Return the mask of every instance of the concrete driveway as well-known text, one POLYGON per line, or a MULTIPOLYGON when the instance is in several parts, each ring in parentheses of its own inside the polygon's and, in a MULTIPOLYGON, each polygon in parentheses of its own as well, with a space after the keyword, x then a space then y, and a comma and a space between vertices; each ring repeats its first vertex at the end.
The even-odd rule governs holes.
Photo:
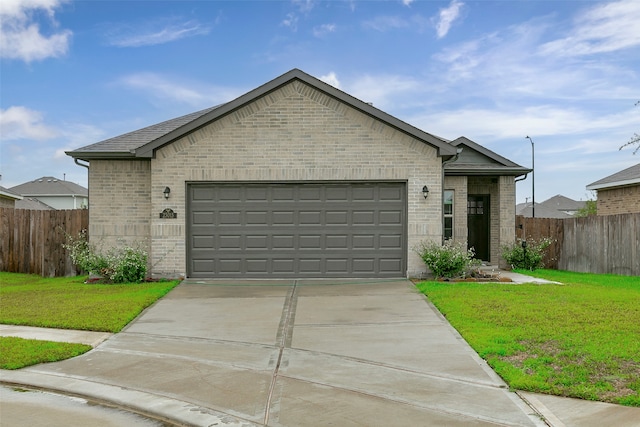
POLYGON ((23 369, 16 375, 36 386, 75 392, 99 401, 111 402, 160 419, 192 425, 329 426, 388 426, 421 425, 474 426, 540 426, 545 424, 477 355, 408 280, 366 281, 208 281, 186 280, 123 331, 112 337, 87 354, 70 360, 23 369))

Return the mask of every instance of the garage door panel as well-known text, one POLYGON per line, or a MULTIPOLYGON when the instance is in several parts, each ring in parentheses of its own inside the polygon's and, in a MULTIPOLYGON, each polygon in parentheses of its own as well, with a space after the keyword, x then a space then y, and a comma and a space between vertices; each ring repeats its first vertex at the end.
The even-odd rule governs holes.
POLYGON ((247 275, 255 277, 403 277, 406 270, 405 183, 345 183, 335 184, 313 183, 273 184, 189 184, 188 191, 188 275, 192 277, 240 277, 247 275))

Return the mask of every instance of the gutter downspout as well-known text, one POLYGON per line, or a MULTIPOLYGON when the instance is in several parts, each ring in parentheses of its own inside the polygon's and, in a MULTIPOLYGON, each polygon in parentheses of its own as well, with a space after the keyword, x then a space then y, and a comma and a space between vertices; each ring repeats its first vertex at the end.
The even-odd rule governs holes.
MULTIPOLYGON (((90 164, 88 163, 80 163, 81 159, 75 158, 74 159, 74 163, 78 165, 78 166, 85 167, 87 170, 88 182, 89 180, 89 168, 90 164)), ((87 209, 89 206, 89 193, 90 185, 88 185, 87 200, 87 209)))
POLYGON ((463 150, 463 147, 459 147, 456 149, 456 153, 454 157, 449 159, 442 162, 441 195, 441 236, 442 244, 444 244, 444 215, 442 210, 444 205, 445 177, 445 165, 455 162, 459 157, 463 150))

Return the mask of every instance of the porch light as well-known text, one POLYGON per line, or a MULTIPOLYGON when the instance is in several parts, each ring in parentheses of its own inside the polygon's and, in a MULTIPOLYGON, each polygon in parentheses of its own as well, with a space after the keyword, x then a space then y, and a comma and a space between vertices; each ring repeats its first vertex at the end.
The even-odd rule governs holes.
POLYGON ((422 189, 422 194, 425 200, 426 199, 427 199, 429 192, 429 190, 427 186, 425 184, 422 189))
POLYGON ((167 199, 168 199, 170 194, 170 190, 171 191, 169 187, 165 187, 164 192, 163 190, 163 194, 166 200, 167 199))

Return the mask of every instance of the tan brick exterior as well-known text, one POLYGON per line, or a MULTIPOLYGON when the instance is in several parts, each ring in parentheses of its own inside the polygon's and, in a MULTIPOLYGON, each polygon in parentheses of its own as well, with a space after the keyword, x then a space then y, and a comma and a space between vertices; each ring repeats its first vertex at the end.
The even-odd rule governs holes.
MULTIPOLYGON (((180 276, 186 274, 186 186, 194 182, 217 182, 396 181, 407 182, 407 260, 407 275, 415 278, 424 274, 426 267, 413 250, 421 240, 442 240, 442 161, 436 149, 349 106, 299 81, 294 81, 157 150, 152 160, 93 160, 90 164, 90 237, 106 245, 144 240, 150 252, 150 267, 154 276, 180 276), (168 207, 177 213, 176 219, 161 219, 158 214, 168 207), (425 184, 430 188, 429 197, 425 200, 420 192, 425 184), (170 199, 164 199, 164 187, 171 187, 170 199)), ((455 239, 466 240, 466 195, 471 192, 491 194, 492 218, 492 260, 497 260, 499 239, 507 239, 507 227, 514 233, 515 187, 512 177, 500 178, 498 184, 479 178, 453 177, 446 180, 455 191, 455 239), (500 208, 502 202, 512 203, 504 210, 500 208)))
POLYGON ((151 206, 151 194, 150 187, 151 179, 150 162, 146 160, 139 161, 135 160, 128 161, 116 160, 94 160, 90 162, 89 175, 89 181, 91 196, 91 204, 89 212, 89 236, 91 243, 100 248, 105 249, 124 244, 141 244, 149 250, 150 236, 151 206))
POLYGON ((186 271, 186 218, 185 191, 187 182, 274 181, 406 181, 408 194, 408 275, 415 276, 425 270, 424 264, 412 250, 421 239, 441 239, 441 159, 434 148, 410 137, 300 82, 295 81, 158 150, 151 161, 91 161, 90 188, 92 201, 90 221, 92 240, 100 236, 108 244, 150 236, 150 264, 155 275, 184 275, 186 271), (159 219, 159 213, 166 208, 172 208, 178 215, 177 219, 159 219), (429 186, 430 196, 426 201, 420 192, 424 184, 429 186), (166 186, 171 187, 171 197, 166 201, 162 193, 166 186))
POLYGON ((597 215, 608 215, 630 213, 636 213, 640 212, 640 185, 636 185, 634 186, 622 187, 610 189, 601 189, 597 191, 597 215))

